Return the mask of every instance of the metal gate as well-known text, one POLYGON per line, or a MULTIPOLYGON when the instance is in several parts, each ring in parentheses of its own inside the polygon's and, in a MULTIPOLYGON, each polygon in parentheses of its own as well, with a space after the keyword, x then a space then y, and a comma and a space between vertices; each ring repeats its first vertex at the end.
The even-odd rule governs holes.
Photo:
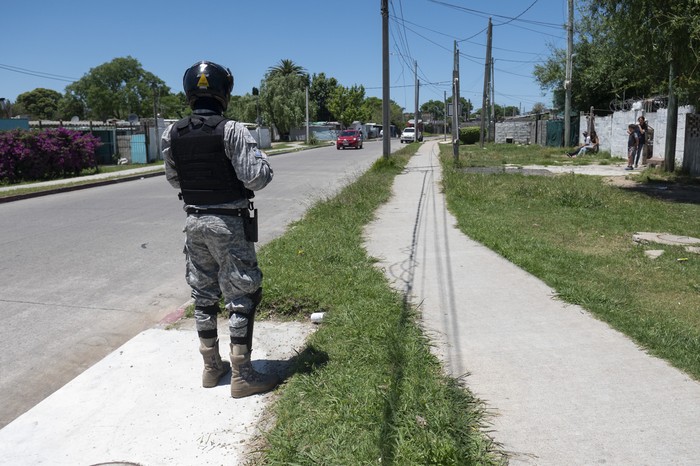
POLYGON ((124 161, 136 164, 147 163, 145 135, 143 125, 136 125, 138 126, 120 127, 116 128, 117 150, 115 157, 118 161, 124 161))
POLYGON ((700 115, 694 114, 686 114, 685 139, 683 162, 682 168, 684 172, 692 176, 700 176, 700 115))
MULTIPOLYGON (((560 147, 564 146, 564 120, 547 120, 546 139, 546 145, 550 147, 560 147)), ((571 120, 570 127, 570 139, 566 147, 579 146, 579 120, 577 118, 571 120)))

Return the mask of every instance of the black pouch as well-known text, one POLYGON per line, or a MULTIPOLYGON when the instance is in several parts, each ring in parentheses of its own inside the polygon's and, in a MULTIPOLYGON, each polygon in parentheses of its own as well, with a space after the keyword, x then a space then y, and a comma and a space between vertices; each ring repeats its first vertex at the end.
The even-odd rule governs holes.
POLYGON ((250 242, 258 242, 258 213, 257 209, 249 209, 246 216, 243 217, 244 227, 244 231, 246 240, 250 242))

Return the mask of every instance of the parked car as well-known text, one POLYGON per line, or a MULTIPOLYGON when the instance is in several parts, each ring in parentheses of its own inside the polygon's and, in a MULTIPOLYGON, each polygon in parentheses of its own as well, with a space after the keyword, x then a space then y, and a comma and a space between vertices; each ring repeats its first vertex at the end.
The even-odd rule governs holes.
POLYGON ((353 147, 357 149, 362 149, 363 141, 362 132, 358 130, 343 130, 337 138, 336 143, 336 147, 339 151, 341 148, 353 147))
POLYGON ((416 139, 415 128, 413 127, 408 127, 403 130, 403 131, 400 137, 400 142, 403 143, 410 143, 415 141, 416 139))

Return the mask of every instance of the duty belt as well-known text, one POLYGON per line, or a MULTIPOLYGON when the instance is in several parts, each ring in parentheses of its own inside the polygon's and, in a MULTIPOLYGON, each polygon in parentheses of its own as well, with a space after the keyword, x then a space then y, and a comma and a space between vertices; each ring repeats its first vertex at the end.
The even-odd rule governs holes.
POLYGON ((188 215, 193 214, 212 214, 232 216, 239 217, 244 217, 246 218, 250 216, 250 211, 246 208, 234 209, 212 208, 201 208, 187 207, 186 211, 188 215))

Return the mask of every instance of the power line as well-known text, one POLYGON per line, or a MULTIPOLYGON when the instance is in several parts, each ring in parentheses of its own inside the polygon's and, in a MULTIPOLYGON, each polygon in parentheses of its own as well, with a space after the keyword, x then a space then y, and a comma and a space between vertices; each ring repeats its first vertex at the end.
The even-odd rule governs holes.
POLYGON ((529 10, 536 4, 538 0, 534 0, 532 4, 528 7, 525 10, 515 17, 510 19, 503 23, 493 25, 495 26, 499 26, 503 25, 508 24, 518 19, 529 10))
MULTIPOLYGON (((518 21, 544 27, 560 29, 563 24, 552 23, 519 18, 524 12, 516 17, 513 17, 486 12, 456 5, 437 0, 428 0, 434 3, 440 4, 447 7, 462 11, 486 18, 491 17, 495 17, 507 20, 507 23, 501 23, 500 25, 509 23, 513 21, 518 21)), ((525 11, 529 10, 534 4, 530 6, 525 11)))
POLYGON ((59 81, 72 82, 79 80, 79 78, 75 78, 61 75, 32 70, 22 68, 4 64, 0 64, 0 69, 4 69, 10 71, 21 74, 29 75, 43 78, 57 80, 59 81))
MULTIPOLYGON (((451 84, 451 81, 440 81, 438 82, 431 82, 421 83, 421 85, 447 85, 451 84)), ((405 84, 407 85, 403 85, 391 86, 392 90, 394 88, 407 88, 414 87, 414 84, 405 84)), ((382 88, 382 86, 375 86, 373 87, 365 87, 365 89, 371 89, 373 90, 382 88)))

